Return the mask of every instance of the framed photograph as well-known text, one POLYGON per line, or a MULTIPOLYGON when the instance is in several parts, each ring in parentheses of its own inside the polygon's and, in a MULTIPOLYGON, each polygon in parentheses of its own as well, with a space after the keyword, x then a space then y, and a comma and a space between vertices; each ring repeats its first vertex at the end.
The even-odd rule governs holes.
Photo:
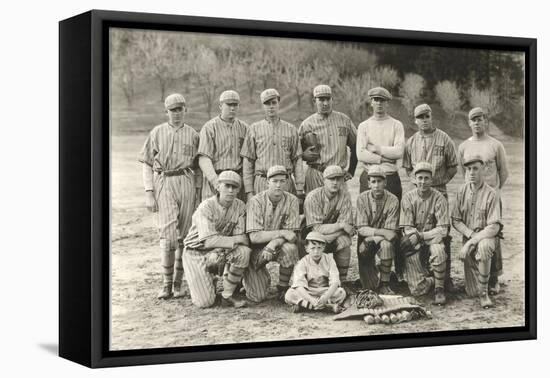
POLYGON ((60 212, 59 355, 90 367, 149 364, 531 339, 536 338, 536 39, 408 31, 94 10, 60 22, 60 212))

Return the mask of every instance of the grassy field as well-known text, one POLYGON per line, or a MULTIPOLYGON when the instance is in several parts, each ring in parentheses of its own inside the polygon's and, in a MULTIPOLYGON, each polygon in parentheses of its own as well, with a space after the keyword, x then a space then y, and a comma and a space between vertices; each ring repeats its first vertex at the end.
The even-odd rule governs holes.
MULTIPOLYGON (((193 307, 189 298, 161 301, 155 299, 161 283, 160 266, 155 216, 145 209, 140 166, 136 158, 149 128, 164 118, 158 110, 158 103, 151 103, 151 114, 142 107, 141 118, 129 110, 119 109, 113 112, 112 135, 112 294, 111 346, 113 350, 281 340, 364 335, 520 326, 524 325, 524 220, 524 158, 523 143, 502 137, 508 154, 511 176, 503 191, 505 235, 503 243, 504 267, 505 271, 501 279, 503 290, 494 300, 496 305, 493 309, 481 310, 477 301, 460 294, 450 297, 448 306, 432 308, 434 319, 393 325, 368 325, 361 320, 333 321, 331 315, 319 313, 290 314, 287 307, 273 299, 256 306, 236 310, 218 307, 202 310, 193 307)), ((463 286, 463 268, 454 256, 452 266, 452 275, 458 286, 463 286)), ((352 264, 348 277, 349 281, 358 278, 356 257, 352 252, 352 264)), ((358 176, 348 184, 354 201, 358 194, 358 176)), ((460 245, 457 233, 453 230, 453 255, 460 245)), ((454 193, 462 179, 457 177, 450 184, 450 192, 454 193)), ((190 118, 200 125, 204 115, 191 113, 190 118)), ((249 113, 246 119, 259 119, 261 114, 249 113)), ((402 177, 404 190, 411 189, 407 179, 402 177)), ((463 129, 451 135, 466 135, 463 129)), ((272 282, 276 282, 275 271, 272 267, 272 282)), ((425 304, 430 308, 429 300, 425 304)))

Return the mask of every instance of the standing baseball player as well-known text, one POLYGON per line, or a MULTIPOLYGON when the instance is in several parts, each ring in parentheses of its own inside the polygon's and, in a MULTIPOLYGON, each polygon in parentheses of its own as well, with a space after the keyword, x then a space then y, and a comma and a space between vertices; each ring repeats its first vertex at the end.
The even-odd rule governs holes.
POLYGON ((398 170, 397 161, 403 157, 405 140, 403 124, 399 121, 391 117, 387 112, 392 96, 389 91, 381 87, 369 89, 368 94, 374 112, 373 116, 361 123, 358 128, 357 141, 357 158, 361 162, 364 169, 360 177, 360 194, 369 188, 368 183, 368 171, 371 166, 380 165, 386 174, 386 189, 393 194, 400 200, 402 195, 401 181, 399 177, 398 170))
MULTIPOLYGON (((482 108, 477 107, 470 110, 468 117, 469 119, 469 125, 472 131, 472 136, 460 144, 458 150, 459 168, 464 174, 466 170, 463 162, 469 160, 473 156, 481 156, 484 161, 484 167, 482 173, 484 176, 484 182, 496 190, 500 205, 502 207, 500 192, 506 181, 509 174, 508 170, 506 153, 503 144, 499 141, 487 134, 489 125, 488 116, 482 108)), ((491 277, 489 283, 489 293, 492 295, 498 294, 500 290, 500 285, 497 278, 503 273, 503 265, 500 239, 496 239, 497 246, 493 257, 491 269, 491 277)))
POLYGON ((170 94, 165 100, 165 110, 168 118, 168 122, 156 126, 149 134, 140 153, 139 160, 142 164, 143 177, 146 199, 146 206, 150 212, 158 212, 158 223, 160 240, 161 262, 163 274, 163 286, 157 298, 162 299, 184 296, 185 292, 182 288, 183 271, 182 260, 183 240, 191 224, 191 217, 196 204, 199 200, 202 179, 200 171, 196 165, 196 159, 199 142, 199 134, 189 125, 184 124, 184 119, 186 112, 186 105, 184 97, 180 94, 170 94))
POLYGON ((359 194, 357 201, 356 214, 356 225, 358 232, 358 267, 362 288, 376 290, 381 294, 390 295, 394 294, 389 285, 391 268, 395 253, 395 245, 397 241, 397 236, 399 212, 399 201, 396 196, 385 189, 386 183, 386 175, 381 166, 370 166, 368 173, 370 190, 359 194), (380 260, 379 270, 376 266, 375 257, 377 253, 380 260))
POLYGON ((267 189, 267 172, 270 167, 277 165, 285 166, 289 174, 294 175, 294 182, 289 178, 285 190, 303 196, 304 184, 304 176, 301 156, 302 152, 297 130, 293 125, 280 119, 279 114, 280 95, 276 89, 267 89, 262 92, 260 97, 265 113, 265 120, 253 123, 249 128, 241 152, 243 159, 243 176, 245 192, 248 200, 254 195, 267 189))
POLYGON ((213 306, 216 299, 216 294, 211 266, 219 266, 218 272, 223 270, 224 265, 229 264, 229 268, 223 275, 223 291, 221 295, 221 302, 222 306, 242 307, 246 305, 245 301, 237 299, 233 295, 236 288, 242 279, 243 273, 248 266, 250 255, 249 241, 245 233, 246 204, 237 198, 241 184, 240 176, 232 171, 223 171, 218 177, 217 195, 211 196, 201 203, 192 217, 192 224, 188 234, 184 241, 183 265, 185 269, 191 297, 193 304, 201 308, 213 306))
POLYGON ((324 237, 327 243, 326 253, 332 253, 338 269, 340 281, 343 282, 346 278, 349 267, 351 250, 350 248, 352 243, 351 238, 355 233, 355 229, 353 225, 353 219, 351 198, 349 192, 343 188, 345 172, 340 166, 333 165, 326 168, 323 173, 324 182, 324 186, 313 190, 306 197, 304 204, 304 209, 307 229, 321 233, 324 237))
POLYGON ((293 273, 293 282, 292 287, 286 293, 285 298, 285 302, 291 305, 292 312, 296 313, 306 310, 320 310, 329 309, 334 313, 338 313, 342 311, 341 305, 344 301, 346 297, 346 291, 340 285, 339 273, 335 262, 332 256, 324 253, 326 245, 326 241, 323 235, 317 232, 313 231, 306 236, 306 250, 308 254, 301 259, 296 266, 293 273))
POLYGON ((277 287, 279 300, 284 302, 284 296, 289 287, 289 282, 294 266, 298 260, 297 231, 298 233, 300 225, 298 197, 284 190, 289 179, 287 169, 283 166, 277 165, 270 168, 267 173, 268 189, 257 194, 248 201, 247 207, 246 230, 250 240, 252 249, 249 269, 244 273, 243 285, 247 294, 247 298, 254 302, 262 302, 267 296, 270 285, 270 275, 265 265, 272 261, 279 263, 279 281, 277 287))
POLYGON ((348 164, 347 147, 351 148, 349 166, 345 176, 345 182, 353 177, 357 163, 357 157, 355 153, 357 133, 355 126, 347 115, 333 110, 333 101, 331 88, 327 85, 317 85, 313 91, 313 98, 318 112, 303 120, 298 131, 300 135, 303 153, 301 158, 307 162, 308 167, 305 174, 305 189, 306 193, 324 185, 322 173, 328 165, 338 165, 344 170, 348 164), (317 145, 308 145, 308 137, 304 138, 308 134, 313 134, 318 142, 317 145))
MULTIPOLYGON (((406 141, 402 165, 406 170, 413 183, 414 183, 414 177, 413 170, 418 162, 428 162, 432 165, 433 171, 432 188, 438 190, 448 199, 446 186, 456 174, 458 162, 453 141, 444 131, 437 129, 433 123, 432 114, 432 110, 428 104, 421 104, 414 109, 415 122, 419 129, 416 133, 406 141)), ((446 288, 449 292, 454 290, 454 285, 451 278, 451 236, 449 235, 444 239, 445 251, 447 256, 446 273, 446 288)))
POLYGON ((447 200, 441 193, 431 187, 433 167, 427 162, 418 162, 415 167, 414 172, 417 188, 406 193, 401 201, 400 224, 404 234, 401 240, 400 253, 404 253, 404 277, 407 282, 412 295, 417 296, 427 294, 435 285, 435 299, 434 304, 443 305, 446 301, 444 286, 446 270, 446 256, 442 239, 447 236, 450 225, 447 200), (427 269, 428 264, 435 277, 429 277, 427 269))
POLYGON ((466 171, 466 183, 458 191, 454 208, 452 214, 452 223, 454 228, 463 235, 464 244, 459 254, 460 260, 464 262, 465 285, 466 293, 471 296, 479 296, 481 307, 486 308, 494 306, 488 294, 488 287, 491 265, 491 260, 497 248, 497 241, 502 225, 500 213, 500 204, 496 191, 484 181, 485 158, 480 155, 472 155, 462 162, 466 171))
MULTIPOLYGON (((202 201, 215 194, 215 189, 217 186, 218 176, 222 171, 229 170, 235 171, 242 176, 242 160, 240 153, 248 127, 246 123, 236 117, 239 109, 240 99, 239 95, 236 91, 228 90, 221 93, 219 100, 220 115, 210 120, 204 125, 200 131, 200 142, 198 151, 199 157, 199 165, 203 173, 202 196, 202 201)), ((242 185, 239 199, 246 200, 242 185)))

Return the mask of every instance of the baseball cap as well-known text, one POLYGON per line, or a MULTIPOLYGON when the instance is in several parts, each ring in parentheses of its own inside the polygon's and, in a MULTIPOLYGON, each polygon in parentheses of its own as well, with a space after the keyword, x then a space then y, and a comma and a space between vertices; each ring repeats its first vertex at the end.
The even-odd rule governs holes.
POLYGON ((475 154, 465 158, 463 165, 466 166, 467 166, 475 162, 479 162, 484 165, 485 163, 485 162, 481 156, 476 154, 475 154))
POLYGON ((315 98, 320 97, 330 97, 332 96, 332 92, 330 86, 326 85, 319 85, 315 87, 313 91, 313 95, 315 98))
POLYGON ((343 177, 345 173, 340 166, 335 165, 331 165, 326 168, 323 173, 323 178, 343 177))
POLYGON ((383 169, 380 165, 373 165, 368 168, 368 172, 367 173, 368 177, 379 177, 386 178, 386 175, 383 169))
POLYGON ((221 172, 218 178, 218 182, 222 182, 231 184, 240 187, 241 183, 241 178, 236 172, 228 170, 226 171, 221 172))
POLYGON ((262 104, 274 98, 280 98, 280 94, 279 93, 276 89, 271 88, 263 91, 260 96, 262 104))
POLYGON ((178 93, 176 93, 170 95, 166 97, 164 104, 166 109, 168 110, 175 109, 173 108, 184 106, 186 103, 184 96, 178 93))
POLYGON ((281 165, 276 165, 269 168, 267 174, 267 179, 277 175, 284 175, 288 177, 288 173, 285 167, 281 165))
POLYGON ((392 96, 388 90, 382 87, 377 87, 373 88, 368 91, 368 95, 371 99, 377 97, 382 98, 388 101, 392 99, 392 96))
POLYGON ((485 111, 480 107, 476 107, 472 109, 471 109, 468 116, 469 120, 472 120, 474 117, 486 115, 485 111))
POLYGON ((315 231, 311 231, 306 237, 306 240, 309 240, 321 242, 326 244, 327 242, 325 238, 321 233, 315 231))
POLYGON ((415 175, 419 172, 428 172, 432 174, 433 176, 433 169, 432 165, 428 162, 421 162, 417 163, 414 169, 414 175, 415 175))
POLYGON ((239 95, 236 91, 232 90, 227 90, 223 92, 222 92, 220 96, 219 101, 221 103, 240 103, 240 99, 239 95))
POLYGON ((414 116, 415 118, 421 115, 429 112, 430 114, 432 111, 429 105, 427 104, 421 104, 414 109, 414 116))

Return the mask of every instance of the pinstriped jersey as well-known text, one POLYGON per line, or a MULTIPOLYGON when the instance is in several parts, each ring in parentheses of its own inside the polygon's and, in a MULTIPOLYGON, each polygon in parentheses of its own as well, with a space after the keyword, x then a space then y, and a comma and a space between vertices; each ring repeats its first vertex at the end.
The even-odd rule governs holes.
POLYGON ((400 227, 405 227, 409 226, 415 228, 420 232, 428 231, 437 227, 442 226, 448 227, 450 224, 448 207, 448 203, 444 196, 437 190, 430 188, 430 193, 425 199, 420 196, 417 189, 413 189, 404 195, 401 202, 400 223, 400 227))
POLYGON ((253 123, 248 129, 241 151, 241 156, 249 159, 255 162, 255 171, 260 172, 265 174, 269 168, 275 165, 284 165, 288 172, 294 172, 294 162, 301 156, 302 152, 297 130, 294 125, 279 119, 278 123, 272 123, 265 119, 258 122, 253 123))
POLYGON ((453 209, 452 218, 462 221, 470 230, 482 229, 489 225, 497 223, 502 224, 501 219, 499 199, 495 190, 486 183, 476 190, 469 183, 460 187, 456 195, 455 207, 453 209))
POLYGON ((245 233, 245 226, 246 206, 243 201, 236 198, 228 208, 224 208, 218 201, 218 196, 212 196, 201 203, 195 212, 192 217, 192 225, 184 241, 185 247, 193 249, 204 249, 204 241, 209 237, 217 235, 222 236, 228 236, 241 235, 245 233))
POLYGON ((199 134, 191 127, 185 124, 178 129, 166 123, 157 126, 151 131, 144 144, 139 156, 139 161, 152 166, 154 171, 161 171, 181 169, 191 167, 194 163, 196 157, 199 144, 199 134))
POLYGON ((246 231, 248 233, 258 231, 288 230, 295 231, 300 229, 299 204, 297 197, 290 193, 284 191, 282 197, 278 203, 273 204, 269 198, 268 191, 266 190, 254 196, 247 204, 246 231))
POLYGON ((345 223, 353 225, 353 219, 351 199, 350 195, 345 189, 341 189, 333 198, 328 198, 325 187, 321 187, 315 189, 308 194, 304 202, 304 211, 306 218, 307 228, 317 224, 322 224, 345 223))
POLYGON ((417 132, 406 141, 402 164, 405 169, 413 170, 417 163, 423 161, 431 163, 434 172, 432 185, 437 186, 448 184, 448 179, 446 174, 448 169, 457 166, 458 164, 454 143, 450 137, 444 132, 436 128, 434 132, 425 136, 417 132))
POLYGON ((381 198, 377 199, 373 196, 373 192, 370 190, 359 194, 357 199, 356 216, 356 227, 370 227, 379 229, 398 230, 399 210, 399 201, 397 197, 385 189, 381 198))
POLYGON ((307 132, 313 132, 318 136, 320 145, 320 157, 317 163, 328 165, 338 165, 345 170, 347 163, 347 151, 346 146, 352 147, 356 145, 357 132, 356 128, 350 118, 346 115, 339 112, 333 111, 327 116, 317 113, 310 116, 304 120, 300 126, 298 132, 301 139, 307 132))
POLYGON ((242 167, 242 159, 240 155, 241 150, 248 127, 246 123, 236 118, 233 123, 228 123, 218 116, 206 122, 200 131, 200 141, 198 150, 198 154, 208 157, 212 160, 213 166, 216 171, 221 170, 240 170, 242 167))

